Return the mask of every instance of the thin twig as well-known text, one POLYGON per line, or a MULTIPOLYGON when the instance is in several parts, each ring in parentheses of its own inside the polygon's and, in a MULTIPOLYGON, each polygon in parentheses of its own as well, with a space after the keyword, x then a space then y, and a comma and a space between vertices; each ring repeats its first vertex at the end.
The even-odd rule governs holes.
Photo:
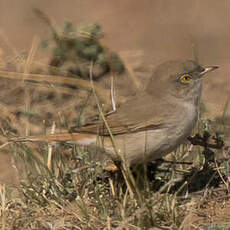
POLYGON ((142 203, 142 200, 141 195, 137 187, 133 176, 128 165, 127 164, 124 154, 125 153, 122 153, 118 147, 117 147, 115 139, 111 131, 107 121, 101 108, 97 95, 94 87, 93 78, 93 62, 91 62, 90 69, 90 81, 92 88, 93 93, 95 97, 96 102, 99 112, 106 127, 109 133, 114 149, 115 153, 120 157, 122 163, 122 167, 121 170, 124 177, 126 181, 127 186, 129 189, 131 197, 133 197, 133 193, 128 178, 130 179, 131 183, 135 188, 139 199, 139 202, 142 203))
POLYGON ((114 78, 114 74, 111 74, 111 93, 110 91, 111 95, 111 102, 113 111, 116 111, 115 94, 115 87, 114 80, 115 82, 114 78))
MULTIPOLYGON (((52 156, 53 150, 52 152, 53 148, 52 143, 49 143, 48 146, 48 153, 47 166, 50 171, 52 167, 52 156)), ((54 134, 55 132, 56 125, 54 121, 53 123, 51 131, 51 134, 54 134)))
MULTIPOLYGON (((33 74, 29 73, 25 74, 25 73, 12 72, 4 71, 0 71, 0 78, 13 79, 23 80, 26 81, 26 80, 36 82, 55 84, 59 84, 82 87, 86 89, 91 90, 91 85, 88 81, 81 79, 66 77, 61 76, 57 75, 33 74)), ((110 104, 110 93, 99 85, 100 84, 94 83, 94 86, 97 90, 99 97, 103 99, 106 103, 110 104)))
MULTIPOLYGON (((38 45, 39 39, 36 37, 34 37, 31 48, 29 54, 25 63, 24 72, 26 74, 30 72, 30 65, 32 61, 34 58, 34 56, 38 47, 38 45)), ((30 110, 31 102, 30 88, 26 83, 23 77, 23 81, 25 92, 24 98, 25 100, 25 111, 27 114, 30 110)), ((25 121, 26 122, 25 127, 25 135, 28 136, 29 134, 30 126, 29 117, 27 117, 25 121)))

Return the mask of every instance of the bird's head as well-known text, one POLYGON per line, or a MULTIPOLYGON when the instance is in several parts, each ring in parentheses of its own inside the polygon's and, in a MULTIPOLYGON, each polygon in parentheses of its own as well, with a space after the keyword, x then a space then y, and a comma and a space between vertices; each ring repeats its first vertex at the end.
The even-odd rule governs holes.
POLYGON ((203 76, 208 73, 218 68, 217 66, 213 66, 205 67, 202 66, 196 62, 191 60, 187 60, 185 61, 168 61, 161 64, 156 68, 151 77, 146 88, 146 92, 151 95, 159 97, 163 99, 168 97, 172 97, 184 100, 188 100, 195 101, 199 100, 201 94, 202 82, 203 76))

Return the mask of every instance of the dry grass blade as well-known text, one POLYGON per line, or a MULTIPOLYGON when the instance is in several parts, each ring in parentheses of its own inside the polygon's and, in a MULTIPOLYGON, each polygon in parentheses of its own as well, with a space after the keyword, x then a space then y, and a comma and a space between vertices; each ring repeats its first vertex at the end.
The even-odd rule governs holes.
POLYGON ((5 117, 9 117, 12 121, 16 120, 16 117, 13 112, 14 110, 13 109, 15 108, 10 108, 7 106, 1 103, 0 104, 0 108, 1 112, 4 116, 5 117))
POLYGON ((142 204, 142 198, 138 188, 137 188, 134 177, 133 176, 131 171, 130 170, 129 165, 127 165, 125 157, 123 153, 117 148, 116 141, 113 135, 107 122, 98 100, 97 95, 95 90, 92 76, 93 68, 93 62, 91 62, 90 71, 90 81, 94 95, 99 112, 109 133, 111 140, 113 144, 114 150, 119 157, 120 157, 122 164, 122 173, 126 181, 127 187, 129 188, 130 194, 132 198, 134 197, 132 189, 132 185, 134 187, 137 193, 138 199, 140 204, 142 204))
POLYGON ((0 185, 0 193, 1 205, 0 210, 1 208, 1 216, 2 228, 0 229, 5 230, 6 228, 6 217, 7 205, 6 190, 4 183, 3 185, 0 185))
POLYGON ((135 75, 135 74, 132 68, 127 62, 123 60, 125 66, 129 73, 129 75, 132 79, 132 81, 133 81, 136 88, 139 89, 141 87, 141 83, 140 82, 135 75))
POLYGON ((18 56, 19 54, 15 47, 14 47, 7 37, 4 32, 0 30, 0 36, 3 42, 8 48, 11 52, 11 54, 12 52, 14 56, 18 56))
POLYGON ((134 69, 136 67, 140 67, 141 65, 141 60, 143 55, 143 51, 139 50, 135 50, 135 52, 125 51, 119 53, 126 68, 129 74, 128 76, 132 79, 133 82, 135 87, 138 89, 141 87, 141 83, 140 81, 135 74, 134 69))
POLYGON ((117 110, 116 109, 115 93, 115 81, 113 73, 111 76, 111 88, 110 92, 111 96, 111 102, 113 111, 117 110))
MULTIPOLYGON (((26 74, 28 74, 30 71, 30 66, 34 58, 36 52, 38 48, 39 39, 36 37, 34 37, 30 51, 27 59, 25 63, 24 72, 26 74)), ((26 85, 24 78, 23 77, 23 81, 25 90, 24 98, 25 100, 25 112, 27 113, 29 110, 30 112, 31 102, 30 87, 26 85)), ((28 136, 30 131, 30 123, 27 117, 25 124, 25 135, 28 136)))
MULTIPOLYGON (((52 144, 48 144, 48 155, 47 166, 49 170, 51 170, 52 164, 52 156, 53 150, 52 152, 53 149, 52 144)), ((55 132, 55 128, 56 126, 54 121, 53 123, 51 131, 51 134, 54 134, 55 132)))
MULTIPOLYGON (((77 79, 73 78, 60 76, 55 75, 31 74, 29 74, 13 72, 4 71, 0 71, 0 78, 12 79, 33 81, 35 82, 44 83, 57 84, 61 84, 75 86, 84 88, 88 90, 91 90, 91 86, 89 82, 85 80, 81 79, 77 79)), ((96 83, 94 83, 94 85, 100 98, 104 100, 105 100, 106 103, 110 104, 110 92, 109 92, 96 83)))
POLYGON ((39 18, 43 21, 45 25, 47 25, 52 32, 54 40, 56 41, 59 40, 59 36, 56 30, 54 25, 53 24, 53 23, 49 17, 43 12, 39 9, 38 8, 34 8, 33 10, 34 12, 38 17, 39 18))

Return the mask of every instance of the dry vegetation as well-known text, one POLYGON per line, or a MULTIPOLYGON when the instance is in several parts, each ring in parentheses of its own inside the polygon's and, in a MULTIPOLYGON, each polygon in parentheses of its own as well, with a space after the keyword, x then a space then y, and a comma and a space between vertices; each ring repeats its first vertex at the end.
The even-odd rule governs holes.
MULTIPOLYGON (((98 112, 88 79, 87 69, 92 58, 96 64, 94 75, 95 85, 100 101, 104 106, 104 112, 111 109, 110 97, 111 81, 115 79, 116 85, 117 103, 121 103, 127 94, 133 93, 141 87, 136 77, 140 69, 131 68, 127 63, 123 64, 119 57, 100 43, 101 30, 99 26, 85 27, 83 37, 79 35, 85 46, 79 48, 83 60, 79 61, 74 53, 76 39, 72 24, 67 24, 62 34, 56 32, 49 21, 45 20, 51 29, 53 41, 52 54, 47 60, 36 60, 36 53, 39 47, 39 41, 35 39, 29 52, 23 54, 14 52, 4 36, 0 36, 2 55, 0 61, 0 110, 1 154, 8 154, 11 158, 11 163, 14 169, 16 185, 0 185, 0 206, 1 214, 0 225, 2 229, 113 229, 230 229, 229 168, 229 150, 226 146, 219 150, 193 146, 190 144, 182 146, 167 158, 168 162, 160 163, 156 170, 156 165, 152 163, 131 171, 126 169, 122 172, 111 173, 103 171, 100 163, 95 161, 86 149, 71 144, 53 145, 42 143, 35 144, 7 143, 8 138, 18 136, 34 134, 45 134, 53 128, 53 132, 59 132, 76 123, 80 125, 85 122, 86 118, 98 112), (128 81, 133 85, 133 90, 128 90, 122 85, 128 81), (6 57, 5 52, 6 48, 11 50, 11 54, 6 57), (85 44, 90 41, 97 44, 85 44)), ((223 116, 218 122, 210 122, 201 115, 199 123, 195 131, 202 134, 221 132, 222 136, 227 135, 225 123, 224 111, 223 116)))

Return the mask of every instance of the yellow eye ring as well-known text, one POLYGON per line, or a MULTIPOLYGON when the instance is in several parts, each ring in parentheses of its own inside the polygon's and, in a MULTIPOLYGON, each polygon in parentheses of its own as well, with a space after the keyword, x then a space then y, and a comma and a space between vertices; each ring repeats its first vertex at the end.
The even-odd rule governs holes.
POLYGON ((186 74, 180 77, 180 82, 183 83, 189 83, 190 79, 191 81, 191 76, 188 74, 186 74))

